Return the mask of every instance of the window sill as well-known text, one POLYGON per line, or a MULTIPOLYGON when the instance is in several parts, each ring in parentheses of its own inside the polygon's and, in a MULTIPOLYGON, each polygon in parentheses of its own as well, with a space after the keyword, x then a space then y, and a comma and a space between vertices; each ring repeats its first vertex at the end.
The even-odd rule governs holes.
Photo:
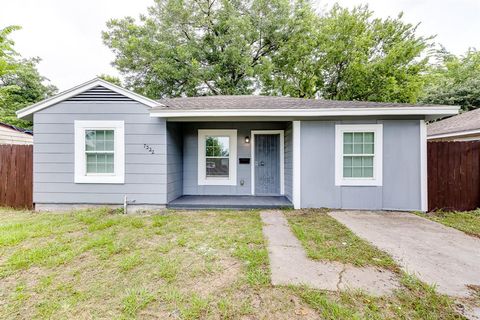
POLYGON ((228 186, 234 186, 237 184, 236 181, 232 181, 231 179, 206 179, 198 181, 198 185, 210 185, 217 186, 221 185, 228 186))
POLYGON ((123 184, 124 182, 124 177, 122 176, 106 175, 89 175, 87 176, 76 176, 74 182, 78 184, 86 183, 101 184, 123 184))
POLYGON ((378 179, 339 179, 341 180, 336 181, 335 185, 338 186, 382 186, 382 182, 378 179))

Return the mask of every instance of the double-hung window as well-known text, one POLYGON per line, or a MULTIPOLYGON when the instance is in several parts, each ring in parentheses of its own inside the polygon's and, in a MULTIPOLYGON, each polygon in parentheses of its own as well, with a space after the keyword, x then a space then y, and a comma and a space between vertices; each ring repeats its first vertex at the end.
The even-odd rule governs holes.
POLYGON ((335 178, 336 185, 377 186, 382 185, 382 140, 383 128, 381 124, 372 124, 368 125, 336 125, 335 146, 336 151, 335 172, 335 178))
POLYGON ((124 183, 124 121, 75 121, 75 183, 124 183))
POLYGON ((236 162, 237 130, 198 130, 198 185, 236 185, 236 162))

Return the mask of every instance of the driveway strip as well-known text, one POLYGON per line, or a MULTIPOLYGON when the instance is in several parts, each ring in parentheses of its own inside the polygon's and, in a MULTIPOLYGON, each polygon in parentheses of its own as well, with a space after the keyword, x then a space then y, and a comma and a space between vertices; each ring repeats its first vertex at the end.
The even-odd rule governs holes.
POLYGON ((268 242, 268 248, 271 270, 272 285, 305 285, 312 288, 333 291, 352 289, 359 289, 376 296, 388 294, 398 287, 398 280, 396 274, 388 270, 371 267, 360 268, 332 261, 314 261, 308 258, 301 244, 291 231, 287 220, 281 211, 274 210, 261 212, 261 217, 264 224, 263 232, 268 242))
POLYGON ((368 241, 380 249, 390 254, 406 272, 415 274, 421 280, 427 283, 436 285, 439 292, 452 296, 467 297, 472 293, 469 289, 469 285, 480 285, 480 239, 469 236, 464 233, 410 213, 402 212, 341 211, 329 212, 329 214, 350 229, 360 237, 368 241))

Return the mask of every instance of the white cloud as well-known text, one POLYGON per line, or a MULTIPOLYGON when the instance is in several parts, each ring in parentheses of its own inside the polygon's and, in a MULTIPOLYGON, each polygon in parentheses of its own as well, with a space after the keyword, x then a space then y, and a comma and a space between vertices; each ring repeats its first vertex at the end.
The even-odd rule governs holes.
MULTIPOLYGON (((16 49, 25 57, 37 56, 43 59, 39 66, 41 73, 47 77, 62 90, 92 78, 101 73, 118 74, 110 64, 113 59, 113 53, 102 43, 101 31, 105 29, 105 22, 111 18, 119 18, 127 15, 137 17, 141 13, 145 13, 147 7, 153 4, 153 0, 84 0, 80 1, 50 0, 17 0, 13 1, 3 1, 0 13, 0 27, 14 24, 22 26, 22 30, 14 33, 13 38, 16 42, 16 49)), ((480 0, 398 0, 394 1, 376 0, 347 0, 329 1, 315 0, 316 5, 321 8, 329 7, 335 2, 349 7, 367 2, 379 17, 396 16, 400 11, 404 12, 406 21, 413 23, 422 22, 419 31, 425 35, 438 34, 436 41, 445 45, 447 49, 457 54, 461 54, 469 47, 480 47, 480 38, 477 34, 480 30, 480 20, 478 16, 480 9, 480 0)))

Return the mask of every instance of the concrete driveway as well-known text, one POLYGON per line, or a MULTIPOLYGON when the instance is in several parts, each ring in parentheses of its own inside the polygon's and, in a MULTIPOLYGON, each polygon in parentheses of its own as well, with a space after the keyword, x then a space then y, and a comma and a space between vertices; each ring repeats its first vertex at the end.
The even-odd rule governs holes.
POLYGON ((415 274, 420 279, 425 282, 436 285, 439 292, 452 296, 463 297, 469 296, 471 292, 466 285, 480 285, 480 239, 469 236, 457 230, 409 213, 401 212, 338 211, 334 211, 329 214, 362 238, 388 253, 409 273, 415 274))

